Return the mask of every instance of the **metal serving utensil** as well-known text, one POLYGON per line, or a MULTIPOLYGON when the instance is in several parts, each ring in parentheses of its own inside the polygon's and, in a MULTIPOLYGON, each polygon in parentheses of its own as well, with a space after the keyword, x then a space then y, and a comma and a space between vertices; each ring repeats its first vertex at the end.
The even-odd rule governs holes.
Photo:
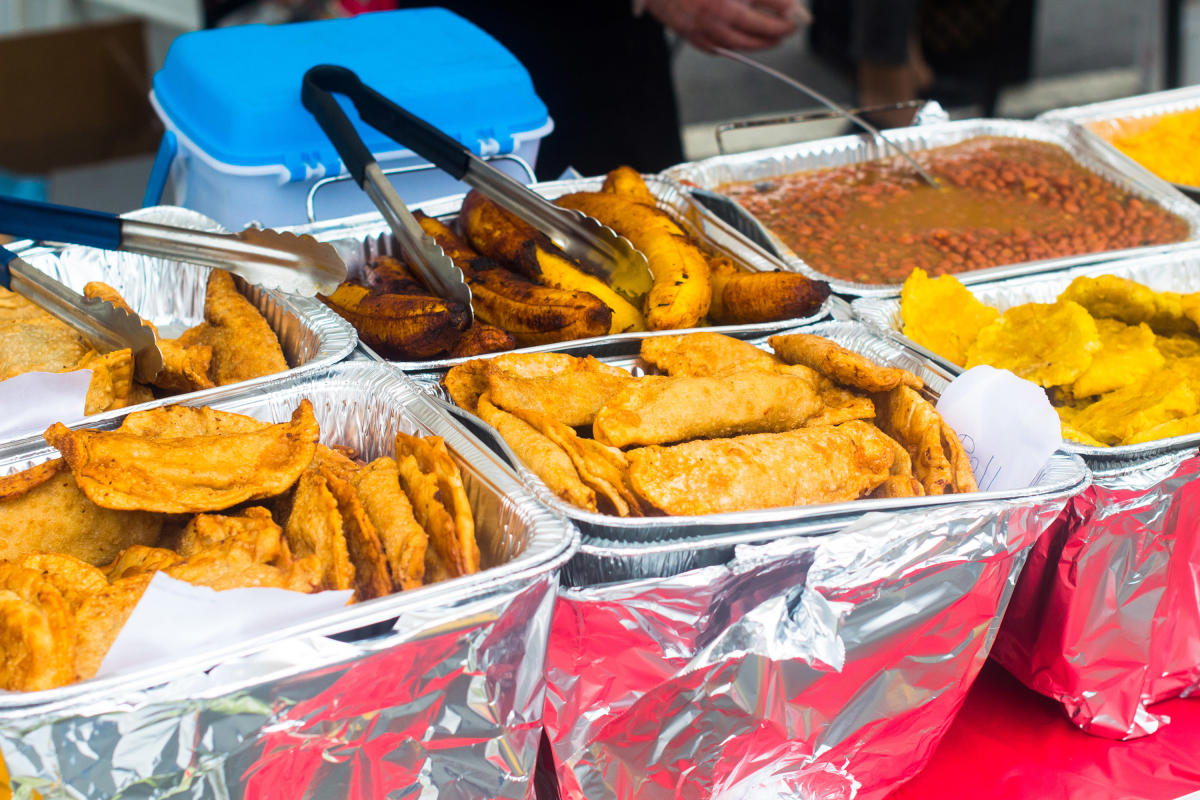
POLYGON ((320 65, 309 70, 305 75, 304 92, 311 93, 310 86, 344 94, 351 100, 362 119, 454 177, 478 189, 499 205, 532 225, 551 239, 557 246, 627 298, 636 302, 649 291, 653 280, 645 256, 626 239, 593 218, 576 211, 560 208, 478 157, 454 139, 362 83, 354 72, 340 66, 320 65))
POLYGON ((331 293, 346 278, 346 267, 332 246, 309 237, 265 229, 249 228, 236 234, 220 234, 122 218, 108 213, 0 196, 0 232, 31 239, 91 246, 109 250, 130 252, 224 269, 239 275, 250 283, 306 296, 331 293))
POLYGON ((85 297, 32 266, 7 249, 0 247, 0 259, 5 271, 0 282, 85 335, 92 343, 108 351, 129 348, 133 354, 136 378, 147 383, 152 382, 163 369, 164 361, 154 331, 136 314, 102 299, 85 297))
POLYGON ((859 115, 835 102, 822 93, 787 75, 743 54, 721 47, 714 47, 713 52, 758 70, 806 94, 839 115, 861 126, 909 163, 922 179, 935 189, 941 189, 941 184, 931 175, 910 155, 889 139, 879 130, 859 115))
MULTIPOLYGON (((404 261, 413 268, 429 289, 441 297, 461 302, 473 319, 472 294, 462 271, 433 239, 425 233, 358 134, 344 111, 334 98, 332 92, 346 94, 359 107, 357 93, 366 88, 356 79, 347 82, 338 74, 326 73, 322 67, 314 67, 304 74, 301 95, 302 103, 314 117, 335 148, 356 183, 365 191, 389 225, 404 261)), ((367 122, 374 123, 360 108, 360 114, 367 122)))

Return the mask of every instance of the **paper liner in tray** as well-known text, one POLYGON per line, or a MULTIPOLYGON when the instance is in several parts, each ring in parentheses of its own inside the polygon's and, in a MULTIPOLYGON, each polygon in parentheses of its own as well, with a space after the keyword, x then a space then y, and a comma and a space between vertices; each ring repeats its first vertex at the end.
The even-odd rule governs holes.
MULTIPOLYGON (((449 791, 466 798, 525 798, 539 742, 546 637, 560 566, 576 548, 578 535, 570 525, 541 507, 493 455, 453 424, 397 371, 373 362, 357 362, 255 388, 231 387, 189 401, 273 421, 286 420, 302 397, 312 401, 324 442, 351 445, 366 459, 389 453, 396 431, 441 435, 463 471, 484 567, 479 573, 353 605, 251 640, 198 652, 181 653, 177 663, 40 692, 0 694, 0 750, 14 788, 35 788, 46 797, 108 797, 137 786, 156 787, 148 796, 297 797, 338 796, 349 786, 371 786, 370 795, 449 791)), ((56 456, 55 450, 32 442, 0 447, 0 472, 12 472, 56 456)), ((119 419, 85 422, 86 427, 113 429, 119 419)))
MULTIPOLYGON (((647 175, 645 180, 659 207, 667 212, 690 234, 730 257, 737 264, 750 271, 796 271, 753 242, 695 200, 674 182, 647 175)), ((395 255, 393 237, 385 221, 377 213, 289 228, 295 233, 309 235, 332 244, 346 262, 349 278, 360 277, 367 263, 378 255, 395 255)), ((676 334, 690 329, 608 335, 545 345, 522 347, 511 352, 562 352, 580 356, 591 355, 598 357, 621 349, 628 342, 638 342, 647 336, 676 334)), ((604 177, 595 177, 539 183, 529 187, 543 196, 552 199, 569 193, 600 190, 604 177)), ((778 322, 704 327, 705 331, 714 331, 743 338, 795 326, 805 320, 790 319, 778 322)), ((416 204, 413 208, 448 223, 456 217, 465 194, 416 204)), ((470 360, 466 357, 433 359, 421 361, 388 361, 406 372, 437 371, 470 360)), ((831 297, 809 320, 826 319, 839 300, 831 297)), ((386 360, 365 344, 359 344, 363 351, 380 360, 386 360)))
MULTIPOLYGON (((1193 292, 1200 291, 1200 246, 1191 243, 1174 246, 1154 255, 1074 268, 1053 273, 967 287, 984 304, 1003 310, 1028 302, 1051 303, 1079 276, 1113 275, 1143 284, 1156 291, 1193 292)), ((1093 469, 1121 468, 1129 463, 1200 446, 1200 433, 1129 445, 1096 447, 1063 440, 1063 449, 1084 456, 1093 469)), ((889 298, 859 298, 850 303, 854 317, 874 329, 892 338, 937 364, 940 370, 951 375, 961 374, 963 369, 904 336, 899 297, 889 298)))
MULTIPOLYGON (((142 318, 156 325, 163 337, 176 337, 186 329, 203 322, 208 267, 135 254, 80 246, 41 246, 26 242, 12 247, 18 255, 33 266, 81 294, 88 281, 101 281, 115 288, 142 318)), ((287 372, 258 377, 235 385, 240 388, 263 387, 286 376, 301 374, 326 367, 347 357, 354 349, 358 338, 352 326, 314 298, 305 298, 249 285, 235 275, 236 286, 266 319, 278 338, 290 368, 287 372)), ((126 214, 126 218, 203 230, 222 231, 213 220, 189 209, 170 207, 153 207, 126 214)), ((175 395, 146 403, 89 416, 92 423, 121 417, 133 410, 219 396, 225 387, 175 395)), ((40 439, 40 431, 30 432, 29 436, 40 439)))
MULTIPOLYGON (((1079 106, 1056 109, 1045 112, 1036 118, 1040 121, 1066 121, 1080 125, 1086 133, 1094 137, 1106 147, 1114 147, 1100 134, 1104 127, 1110 128, 1125 120, 1142 120, 1190 111, 1200 108, 1200 86, 1193 85, 1179 88, 1079 106)), ((1173 186, 1194 199, 1200 198, 1200 187, 1171 182, 1173 186)))
MULTIPOLYGON (((1080 461, 1075 457, 1060 451, 1054 455, 1036 485, 1022 490, 889 499, 867 499, 841 503, 692 516, 625 518, 587 511, 558 498, 535 474, 518 461, 503 439, 477 417, 455 407, 439 384, 444 371, 412 376, 496 452, 502 453, 541 502, 574 521, 586 538, 622 542, 654 542, 816 520, 846 519, 874 511, 892 511, 960 504, 986 500, 1027 497, 1069 486, 1077 479, 1080 461)), ((934 400, 951 379, 946 371, 871 328, 856 322, 826 321, 792 330, 824 336, 881 364, 907 368, 925 381, 927 395, 934 400)), ((628 369, 644 367, 638 356, 641 338, 625 339, 622 353, 609 352, 599 357, 601 361, 628 369)), ((769 349, 766 336, 748 340, 760 348, 769 349)))
MULTIPOLYGON (((979 136, 999 136, 1044 141, 1062 146, 1082 167, 1098 174, 1122 188, 1183 218, 1189 226, 1188 242, 1200 239, 1200 207, 1156 176, 1079 127, 1067 123, 990 119, 975 119, 888 130, 888 139, 908 153, 951 145, 979 136)), ((866 136, 846 136, 738 154, 719 156, 671 167, 661 175, 708 191, 725 182, 766 179, 787 174, 864 162, 892 155, 882 144, 866 136)), ((1136 248, 1017 263, 958 273, 957 277, 966 285, 1052 271, 1144 253, 1157 252, 1162 246, 1136 248)), ((829 282, 836 293, 857 296, 886 296, 899 294, 900 284, 863 284, 822 275, 818 265, 809 265, 761 223, 762 232, 793 270, 829 282)))

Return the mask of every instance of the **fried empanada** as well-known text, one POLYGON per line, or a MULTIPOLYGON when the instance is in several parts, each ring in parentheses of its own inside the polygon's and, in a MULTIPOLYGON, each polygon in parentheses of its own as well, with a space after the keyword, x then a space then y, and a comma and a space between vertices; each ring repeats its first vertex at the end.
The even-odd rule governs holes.
POLYGON ((362 601, 384 596, 391 592, 392 582, 385 554, 377 532, 352 484, 327 467, 321 467, 320 472, 337 503, 342 522, 342 530, 351 562, 354 566, 355 600, 362 601))
POLYGON ((575 427, 591 425, 598 411, 617 393, 635 379, 622 371, 620 375, 588 369, 581 369, 537 377, 523 377, 511 375, 501 370, 492 370, 487 374, 489 395, 495 405, 507 411, 532 410, 544 414, 564 424, 575 427))
POLYGON ((188 330, 177 341, 183 349, 205 344, 212 349, 210 377, 216 385, 225 385, 287 370, 288 365, 278 339, 265 319, 237 289, 232 275, 228 271, 213 269, 208 277, 205 304, 205 323, 188 330))
POLYGON ((0 688, 8 690, 38 690, 64 685, 73 679, 75 651, 75 617, 71 607, 53 583, 44 578, 40 571, 9 562, 0 562, 0 597, 6 597, 9 602, 0 602, 0 652, 4 656, 0 661, 0 688), (29 629, 23 632, 11 627, 22 623, 29 629))
POLYGON ((177 552, 167 548, 136 545, 123 550, 112 563, 103 568, 109 582, 114 582, 124 578, 161 571, 180 563, 184 559, 177 552))
POLYGON ((921 482, 926 495, 940 495, 954 490, 955 474, 943 442, 943 421, 933 405, 908 386, 898 386, 891 391, 874 395, 873 399, 877 410, 876 423, 880 430, 902 445, 912 457, 914 475, 921 482))
POLYGON ((428 536, 415 518, 411 504, 400 485, 398 464, 393 458, 383 457, 375 460, 354 473, 351 480, 361 499, 365 509, 380 538, 390 569, 393 588, 399 590, 419 587, 423 583, 425 555, 428 544, 428 536))
POLYGON ((395 449, 402 484, 412 503, 419 523, 423 512, 431 525, 422 524, 429 535, 429 548, 435 552, 438 561, 451 577, 473 574, 479 570, 480 555, 476 540, 473 516, 459 469, 440 437, 418 437, 399 432, 396 436, 395 449), (429 499, 443 506, 452 524, 447 528, 439 515, 429 507, 429 499), (427 507, 424 512, 418 509, 418 499, 427 507), (429 491, 429 477, 434 481, 432 496, 429 491), (413 470, 414 466, 424 475, 418 479, 413 470))
POLYGON ((884 392, 903 384, 918 389, 923 387, 922 379, 905 369, 880 366, 869 359, 826 338, 809 334, 786 334, 769 337, 768 342, 777 355, 788 364, 800 364, 815 370, 843 386, 867 392, 884 392))
POLYGON ((488 359, 474 359, 451 367, 441 381, 442 385, 453 402, 459 407, 471 413, 475 413, 479 398, 483 394, 488 391, 488 359))
POLYGON ((299 558, 315 556, 320 564, 322 588, 340 590, 353 588, 356 570, 350 559, 341 516, 336 499, 329 488, 326 479, 315 470, 307 470, 301 475, 294 490, 291 509, 284 527, 284 533, 294 557, 299 558))
POLYGON ((761 369, 769 371, 784 363, 778 357, 749 343, 726 335, 709 332, 699 332, 690 334, 657 336, 643 339, 640 349, 641 359, 670 376, 706 377, 739 370, 761 369))
POLYGON ((87 597, 76 612, 75 675, 76 680, 84 680, 93 677, 99 669, 105 656, 153 577, 152 572, 144 572, 132 576, 115 580, 102 591, 87 597))
POLYGON ((110 583, 104 573, 98 568, 70 555, 59 553, 38 553, 24 556, 15 562, 19 566, 38 571, 42 577, 56 587, 73 610, 77 609, 88 595, 102 590, 110 583))
POLYGON ((70 429, 59 423, 46 430, 45 439, 61 451, 81 489, 98 505, 115 509, 188 513, 223 510, 242 502, 274 496, 290 487, 313 458, 319 432, 310 401, 302 400, 289 422, 272 425, 256 432, 160 439, 115 432, 70 429))
POLYGON ((131 413, 125 417, 116 432, 156 439, 169 439, 202 436, 216 436, 246 433, 262 430, 271 424, 249 416, 210 408, 206 406, 198 407, 172 405, 131 413))

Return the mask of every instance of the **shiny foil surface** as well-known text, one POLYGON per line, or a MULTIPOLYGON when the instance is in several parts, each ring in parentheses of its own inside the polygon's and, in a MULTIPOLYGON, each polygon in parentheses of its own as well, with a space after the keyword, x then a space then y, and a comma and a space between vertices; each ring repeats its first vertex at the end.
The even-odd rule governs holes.
POLYGON ((654 545, 587 543, 597 557, 637 558, 633 550, 644 548, 646 564, 662 564, 661 577, 561 590, 554 615, 547 664, 546 726, 562 797, 568 800, 667 800, 671 798, 881 798, 919 771, 950 724, 987 655, 1029 546, 1058 517, 1068 498, 1088 484, 1081 463, 1071 488, 1022 500, 993 501, 864 517, 757 534, 758 545, 738 545, 725 563, 679 572, 670 555, 709 547, 708 538, 654 545))
MULTIPOLYGON (((311 399, 325 443, 353 446, 364 459, 390 453, 396 431, 442 436, 460 466, 475 520, 484 569, 479 573, 361 603, 246 641, 179 655, 179 662, 41 692, 0 693, 0 751, 16 797, 71 798, 316 798, 359 797, 488 799, 529 797, 541 730, 545 651, 561 565, 577 547, 577 531, 536 504, 504 466, 448 421, 399 372, 374 362, 357 361, 275 383, 267 390, 224 389, 206 404, 272 421, 286 420, 301 398, 311 399)), ((0 472, 10 472, 55 456, 52 448, 10 444, 0 452, 0 472)))
MULTIPOLYGON (((998 119, 971 119, 888 130, 886 137, 904 151, 910 153, 951 145, 979 136, 1013 137, 1052 143, 1064 148, 1078 164, 1139 197, 1183 218, 1189 225, 1188 241, 1200 240, 1200 209, 1179 191, 1083 129, 1062 121, 1040 122, 998 119)), ((842 166, 892 156, 892 149, 872 137, 853 135, 795 144, 737 154, 717 156, 672 167, 662 173, 664 177, 710 190, 725 182, 765 180, 790 173, 842 166)), ((967 285, 1053 271, 1155 251, 1161 248, 1152 246, 1009 264, 956 274, 967 285)), ((830 277, 808 264, 760 222, 761 231, 792 269, 814 278, 828 281, 836 293, 854 296, 886 296, 899 294, 900 284, 865 284, 830 277)))
POLYGON ((994 649, 993 657, 1027 686, 1062 703, 1072 722, 1088 733, 1114 739, 1130 739, 1152 734, 1170 719, 1147 707, 1156 701, 1190 695, 1200 686, 1200 557, 1200 451, 1191 448, 1154 459, 1122 463, 1093 463, 1094 485, 1072 499, 1050 531, 1037 542, 1027 562, 994 649))

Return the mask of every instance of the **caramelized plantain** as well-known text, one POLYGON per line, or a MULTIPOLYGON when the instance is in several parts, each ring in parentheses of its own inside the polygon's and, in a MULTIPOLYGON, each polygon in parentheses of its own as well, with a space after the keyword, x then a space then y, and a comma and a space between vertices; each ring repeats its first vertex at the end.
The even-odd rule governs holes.
POLYGON ((448 351, 468 324, 469 316, 462 304, 424 295, 388 294, 349 282, 341 285, 332 295, 318 297, 355 327, 363 341, 386 357, 406 359, 421 359, 433 357, 448 351))
POLYGON ((708 314, 709 320, 717 324, 750 324, 805 317, 814 314, 830 294, 830 286, 822 281, 814 281, 800 274, 783 272, 743 272, 723 256, 709 257, 712 286, 712 301, 708 314))

